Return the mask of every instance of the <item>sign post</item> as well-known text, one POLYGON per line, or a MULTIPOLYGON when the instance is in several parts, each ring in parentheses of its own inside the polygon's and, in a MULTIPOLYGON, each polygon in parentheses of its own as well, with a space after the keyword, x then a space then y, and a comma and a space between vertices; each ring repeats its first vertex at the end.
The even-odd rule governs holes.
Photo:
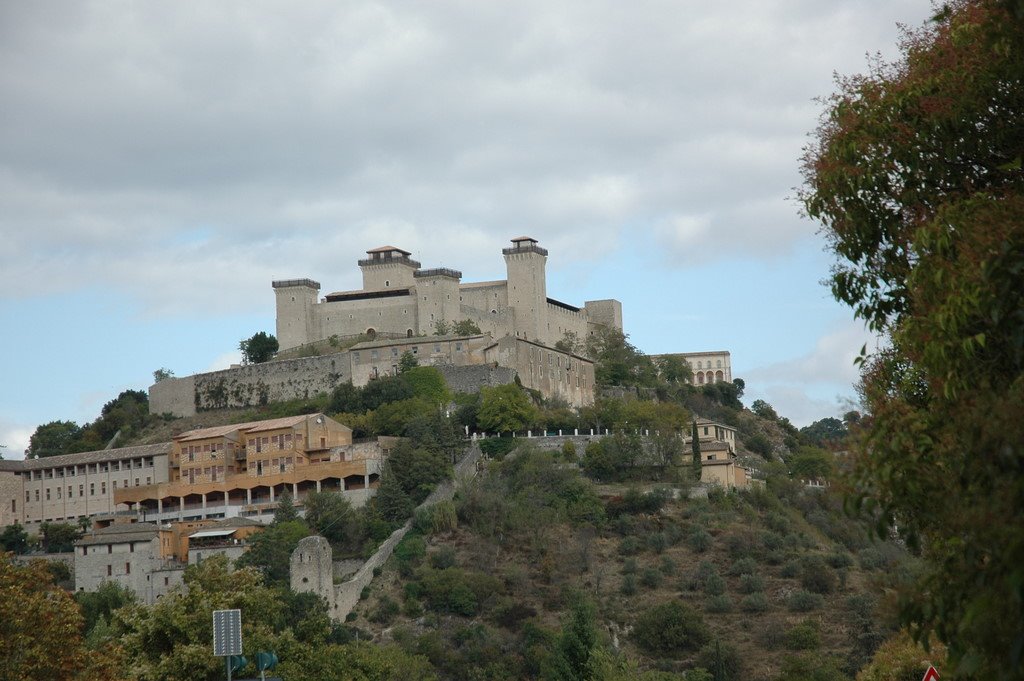
POLYGON ((245 659, 241 657, 242 651, 241 624, 241 612, 238 608, 231 610, 219 610, 213 612, 213 647, 215 656, 224 657, 227 673, 227 681, 231 681, 232 667, 236 665, 239 670, 245 663, 245 659))

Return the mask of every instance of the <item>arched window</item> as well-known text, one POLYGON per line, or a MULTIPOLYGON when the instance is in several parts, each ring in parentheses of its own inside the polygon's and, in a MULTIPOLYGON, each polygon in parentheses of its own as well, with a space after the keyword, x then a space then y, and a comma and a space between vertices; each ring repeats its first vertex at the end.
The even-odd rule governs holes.
POLYGON ((369 328, 365 331, 365 335, 371 340, 375 339, 376 335, 376 331, 373 327, 369 328))
POLYGON ((716 379, 716 382, 719 382, 724 381, 724 375, 722 371, 718 370, 715 375, 716 379))
POLYGON ((407 329, 407 336, 408 338, 412 338, 413 336, 413 330, 411 329, 407 329))

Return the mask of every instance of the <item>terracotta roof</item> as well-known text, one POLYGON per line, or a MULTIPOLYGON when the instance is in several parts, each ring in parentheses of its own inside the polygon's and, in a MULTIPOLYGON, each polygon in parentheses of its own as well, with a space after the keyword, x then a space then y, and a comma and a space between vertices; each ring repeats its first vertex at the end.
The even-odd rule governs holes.
POLYGON ((255 527, 266 527, 261 523, 250 518, 238 517, 231 517, 219 521, 210 526, 206 529, 215 528, 232 528, 255 527))
POLYGON ((298 415, 300 416, 287 417, 262 421, 239 423, 187 431, 175 437, 175 440, 182 442, 199 440, 217 437, 222 437, 237 431, 254 432, 291 427, 303 422, 310 415, 298 415))
POLYGON ((390 252, 397 251, 407 256, 411 255, 411 253, 402 249, 392 246, 382 246, 369 250, 365 252, 369 254, 376 253, 385 253, 390 252))
POLYGON ((169 453, 171 446, 171 442, 118 448, 53 456, 34 459, 27 459, 22 462, 23 466, 22 470, 31 470, 101 462, 160 455, 169 453))

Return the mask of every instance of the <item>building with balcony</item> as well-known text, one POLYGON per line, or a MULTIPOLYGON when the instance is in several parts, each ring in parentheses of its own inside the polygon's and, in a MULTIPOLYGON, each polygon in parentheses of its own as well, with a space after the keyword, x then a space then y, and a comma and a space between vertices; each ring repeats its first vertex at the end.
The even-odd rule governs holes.
POLYGON ((175 437, 168 455, 168 474, 165 482, 116 491, 115 503, 136 513, 141 520, 162 522, 237 517, 268 519, 277 505, 278 499, 286 490, 299 505, 310 491, 333 491, 343 493, 356 507, 365 503, 378 483, 382 461, 394 439, 382 438, 371 442, 353 443, 351 429, 322 414, 311 414, 285 418, 229 425, 188 431, 175 437))

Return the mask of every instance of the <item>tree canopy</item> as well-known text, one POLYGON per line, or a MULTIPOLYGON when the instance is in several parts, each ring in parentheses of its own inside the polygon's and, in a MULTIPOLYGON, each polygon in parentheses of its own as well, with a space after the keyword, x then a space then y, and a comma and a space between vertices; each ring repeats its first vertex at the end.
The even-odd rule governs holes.
POLYGON ((1018 0, 959 0, 946 4, 927 26, 905 33, 898 62, 874 64, 869 74, 842 79, 804 161, 803 205, 808 215, 820 221, 836 259, 831 280, 832 292, 872 328, 889 336, 889 348, 863 360, 862 396, 868 412, 858 426, 864 435, 854 459, 857 500, 879 520, 879 532, 898 531, 925 558, 926 568, 902 599, 902 617, 918 640, 926 641, 931 631, 946 645, 960 673, 979 678, 1024 679, 1024 478, 1022 474, 1024 430, 1024 228, 1024 4, 1018 0))
POLYGON ((244 339, 239 342, 239 349, 242 354, 242 359, 244 364, 256 364, 266 362, 272 358, 279 348, 279 342, 275 336, 262 331, 256 333, 248 339, 244 339))

